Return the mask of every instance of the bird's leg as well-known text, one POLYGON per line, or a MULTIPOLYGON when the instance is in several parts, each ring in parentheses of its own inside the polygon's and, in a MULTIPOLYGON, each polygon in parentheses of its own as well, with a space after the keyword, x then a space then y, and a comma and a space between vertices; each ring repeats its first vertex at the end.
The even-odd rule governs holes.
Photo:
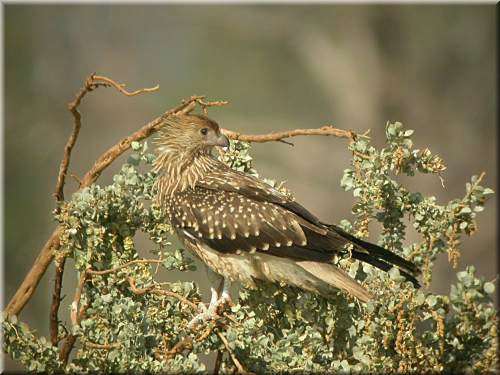
POLYGON ((223 283, 223 289, 220 297, 218 301, 217 300, 217 305, 224 305, 229 304, 227 305, 232 305, 232 300, 230 294, 231 282, 228 278, 224 278, 223 283))
POLYGON ((217 290, 213 287, 211 287, 211 298, 210 303, 208 307, 203 303, 200 302, 199 307, 202 311, 193 318, 188 324, 188 328, 194 328, 197 324, 208 321, 217 317, 218 295, 217 290))
POLYGON ((230 282, 223 278, 218 274, 214 272, 209 268, 207 266, 207 274, 208 278, 212 285, 210 289, 211 291, 211 298, 208 307, 205 304, 201 303, 199 305, 201 312, 194 317, 188 324, 188 328, 193 329, 197 324, 210 321, 219 317, 218 312, 218 308, 221 304, 225 304, 226 302, 230 301, 229 292, 230 282), (222 285, 223 285, 222 293, 220 299, 219 296, 218 290, 220 290, 222 285), (215 287, 216 284, 219 287, 215 287))

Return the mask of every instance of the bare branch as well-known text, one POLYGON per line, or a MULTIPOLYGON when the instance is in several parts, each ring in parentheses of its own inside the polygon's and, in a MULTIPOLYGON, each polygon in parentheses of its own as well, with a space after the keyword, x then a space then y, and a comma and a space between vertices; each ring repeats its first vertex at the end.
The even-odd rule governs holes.
POLYGON ((175 344, 173 348, 165 352, 165 356, 167 359, 171 359, 175 357, 176 355, 182 353, 184 350, 188 349, 192 349, 192 342, 193 340, 191 336, 187 336, 182 340, 175 344))
POLYGON ((65 146, 63 157, 60 164, 59 171, 56 184, 55 195, 57 201, 64 201, 64 188, 65 180, 70 161, 72 150, 75 144, 81 128, 81 115, 78 108, 83 98, 90 90, 90 83, 92 75, 87 78, 84 86, 80 91, 75 98, 69 105, 69 109, 74 118, 74 123, 72 132, 69 137, 65 146))
POLYGON ((155 86, 151 88, 144 88, 136 90, 137 91, 130 92, 124 89, 125 84, 119 84, 113 80, 107 77, 103 76, 95 75, 96 74, 92 75, 93 84, 98 84, 99 82, 100 81, 115 88, 120 92, 126 96, 133 96, 148 92, 153 92, 158 90, 160 86, 158 85, 155 86))
POLYGON ((206 102, 204 101, 205 97, 206 96, 194 96, 190 98, 195 98, 196 103, 198 103, 201 107, 205 115, 209 114, 208 113, 208 108, 213 107, 220 107, 225 105, 229 103, 226 101, 212 101, 206 102))
POLYGON ((322 136, 334 136, 354 140, 358 138, 369 138, 366 131, 364 134, 357 134, 352 131, 349 131, 335 128, 331 126, 324 126, 320 128, 292 129, 292 130, 256 135, 243 134, 225 129, 222 129, 223 133, 230 139, 248 142, 260 143, 274 141, 281 141, 286 138, 301 136, 319 135, 322 136))

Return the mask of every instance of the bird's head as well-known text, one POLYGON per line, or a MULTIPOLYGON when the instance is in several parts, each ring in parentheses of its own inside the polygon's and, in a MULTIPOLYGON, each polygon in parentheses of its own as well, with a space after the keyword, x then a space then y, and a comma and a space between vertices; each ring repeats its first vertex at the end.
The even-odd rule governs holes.
POLYGON ((169 116, 164 127, 160 131, 158 136, 155 141, 158 146, 158 150, 160 154, 164 152, 171 153, 178 153, 179 155, 194 156, 201 153, 206 154, 210 153, 214 146, 229 147, 229 140, 221 131, 218 124, 214 121, 203 115, 177 115, 175 116, 169 116))

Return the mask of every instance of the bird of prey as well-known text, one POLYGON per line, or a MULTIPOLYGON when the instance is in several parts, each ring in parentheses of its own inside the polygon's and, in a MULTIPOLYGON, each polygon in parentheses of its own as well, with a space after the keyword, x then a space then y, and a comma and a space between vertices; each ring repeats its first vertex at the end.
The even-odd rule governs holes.
POLYGON ((158 174, 155 182, 156 198, 185 247, 191 251, 213 271, 224 278, 224 286, 220 299, 216 287, 211 287, 212 297, 209 306, 200 318, 206 318, 215 313, 218 305, 230 301, 229 288, 232 281, 239 281, 250 287, 255 287, 255 280, 285 283, 329 297, 337 287, 366 302, 372 297, 369 292, 347 274, 332 264, 332 258, 337 254, 349 252, 353 258, 387 271, 396 265, 401 274, 418 286, 416 277, 420 272, 414 264, 383 248, 354 237, 337 226, 324 223, 296 201, 257 178, 234 170, 213 156, 212 151, 215 146, 229 147, 229 140, 222 133, 216 122, 203 115, 178 115, 169 117, 155 140, 157 147, 157 156, 152 170, 158 174), (346 251, 346 245, 350 245, 350 250, 346 251))

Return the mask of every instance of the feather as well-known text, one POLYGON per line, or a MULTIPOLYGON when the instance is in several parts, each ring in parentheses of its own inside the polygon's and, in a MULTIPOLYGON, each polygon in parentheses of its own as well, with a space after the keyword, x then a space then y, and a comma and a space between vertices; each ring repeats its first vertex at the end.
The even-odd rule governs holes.
POLYGON ((366 290, 365 288, 355 281, 347 274, 333 265, 323 263, 307 261, 296 262, 301 267, 318 278, 334 287, 341 289, 353 295, 363 302, 369 301, 372 297, 366 290))

